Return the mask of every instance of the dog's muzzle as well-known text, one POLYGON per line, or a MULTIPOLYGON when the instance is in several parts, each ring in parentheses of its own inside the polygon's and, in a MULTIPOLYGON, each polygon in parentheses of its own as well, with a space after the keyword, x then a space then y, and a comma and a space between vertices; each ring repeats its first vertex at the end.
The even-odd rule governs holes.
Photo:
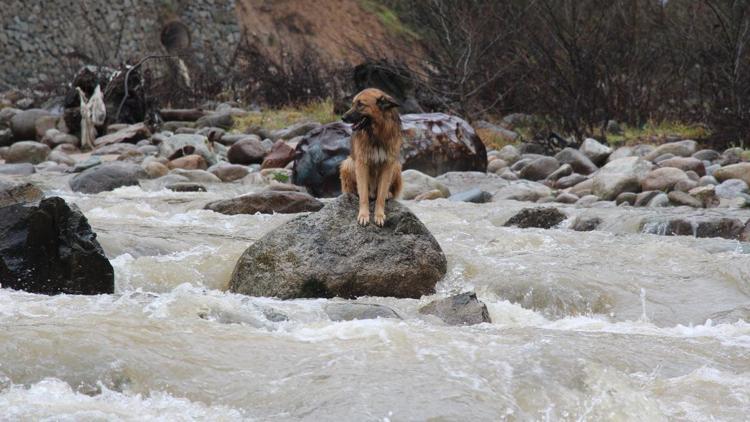
POLYGON ((342 116, 342 121, 347 123, 352 124, 352 130, 357 131, 362 129, 367 126, 370 122, 370 118, 367 116, 362 114, 355 111, 351 111, 346 113, 342 116))

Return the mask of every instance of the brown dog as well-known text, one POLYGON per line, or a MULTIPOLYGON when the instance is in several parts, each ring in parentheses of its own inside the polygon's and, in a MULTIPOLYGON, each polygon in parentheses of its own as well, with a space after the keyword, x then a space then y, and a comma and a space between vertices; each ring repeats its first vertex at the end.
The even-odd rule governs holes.
POLYGON ((385 199, 396 198, 402 190, 401 167, 399 159, 401 143, 401 122, 397 110, 398 104, 388 95, 378 89, 370 88, 362 91, 354 97, 352 108, 343 115, 342 120, 352 124, 353 132, 351 146, 351 154, 342 164, 340 170, 342 189, 344 193, 357 193, 359 197, 359 211, 357 219, 360 225, 367 225, 369 221, 369 198, 375 198, 375 210, 374 223, 379 226, 383 226, 385 222, 385 199))

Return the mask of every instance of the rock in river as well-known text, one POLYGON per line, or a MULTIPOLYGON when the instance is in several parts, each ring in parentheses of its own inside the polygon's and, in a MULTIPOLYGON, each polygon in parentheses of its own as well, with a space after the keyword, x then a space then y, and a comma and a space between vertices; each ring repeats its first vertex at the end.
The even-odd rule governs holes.
POLYGON ((550 207, 541 207, 537 208, 525 208, 510 218, 503 226, 517 226, 520 228, 540 228, 549 229, 559 224, 567 218, 567 216, 556 208, 550 207))
POLYGON ((422 314, 435 315, 449 325, 473 325, 491 321, 488 310, 485 304, 478 300, 474 292, 468 292, 431 302, 418 310, 422 314))
POLYGON ((237 263, 229 285, 230 291, 255 296, 272 296, 284 299, 318 297, 390 296, 404 298, 417 298, 433 292, 436 284, 446 273, 448 263, 437 241, 413 213, 396 201, 388 201, 386 207, 387 219, 383 228, 374 225, 360 226, 356 221, 358 201, 355 195, 342 195, 318 212, 297 218, 269 232, 244 252, 237 263))
POLYGON ((306 193, 291 191, 283 191, 269 190, 267 191, 245 195, 231 199, 216 201, 207 204, 205 208, 220 213, 230 215, 264 213, 262 214, 313 212, 318 211, 323 207, 323 203, 306 193))
POLYGON ((114 292, 114 272, 85 217, 75 206, 71 207, 61 198, 53 197, 42 200, 38 205, 18 204, 0 208, 0 278, 2 286, 36 293, 51 294, 65 293, 72 294, 101 294, 114 292))
POLYGON ((73 191, 91 194, 113 190, 119 187, 137 185, 139 179, 146 179, 148 176, 144 169, 139 165, 125 162, 111 162, 90 168, 75 176, 70 181, 70 186, 73 191))

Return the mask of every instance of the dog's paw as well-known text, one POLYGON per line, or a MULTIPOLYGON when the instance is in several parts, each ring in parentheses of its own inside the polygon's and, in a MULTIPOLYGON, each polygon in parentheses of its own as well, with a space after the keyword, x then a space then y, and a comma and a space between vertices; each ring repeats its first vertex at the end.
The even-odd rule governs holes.
POLYGON ((384 225, 385 221, 385 214, 383 213, 376 212, 374 219, 374 223, 378 226, 381 227, 384 225))
POLYGON ((369 223, 369 212, 359 212, 357 219, 357 220, 360 225, 365 226, 369 223))

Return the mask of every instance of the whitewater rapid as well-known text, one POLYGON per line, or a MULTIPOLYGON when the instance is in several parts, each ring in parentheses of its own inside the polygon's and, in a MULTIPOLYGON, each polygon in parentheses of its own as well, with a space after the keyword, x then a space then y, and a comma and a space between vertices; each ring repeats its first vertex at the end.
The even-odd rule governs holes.
POLYGON ((247 297, 224 292, 236 260, 247 246, 294 215, 222 215, 201 209, 209 201, 246 192, 247 186, 223 185, 206 193, 180 193, 133 186, 97 195, 73 194, 60 181, 39 176, 46 191, 78 205, 88 218, 115 270, 116 294, 98 296, 45 296, 0 289, 0 420, 380 420, 747 420, 750 400, 750 247, 737 241, 642 234, 644 223, 670 214, 687 217, 717 212, 748 219, 750 211, 665 210, 564 207, 570 216, 597 216, 603 220, 600 232, 506 228, 501 224, 528 203, 503 201, 480 205, 442 201, 405 202, 433 233, 448 257, 448 273, 433 296, 420 299, 360 298, 360 302, 386 304, 404 318, 334 322, 324 313, 325 300, 280 300, 247 297), (418 314, 418 308, 431 300, 471 289, 488 307, 493 323, 453 328, 418 314))

